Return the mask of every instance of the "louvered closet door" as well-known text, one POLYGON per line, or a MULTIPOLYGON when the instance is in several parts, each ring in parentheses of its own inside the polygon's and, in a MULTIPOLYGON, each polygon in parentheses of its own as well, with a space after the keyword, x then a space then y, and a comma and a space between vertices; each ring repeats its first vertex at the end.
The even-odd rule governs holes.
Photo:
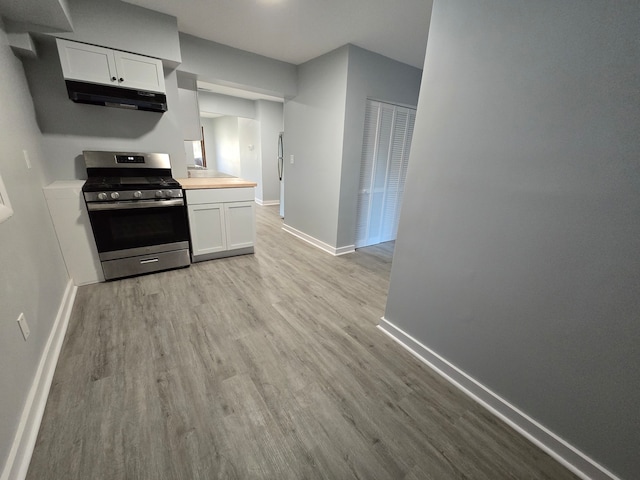
POLYGON ((356 247, 367 245, 367 240, 369 220, 369 211, 372 185, 373 163, 375 156, 377 137, 379 114, 379 102, 367 101, 365 117, 365 123, 358 195, 356 238, 356 247))
POLYGON ((395 239, 397 232, 398 221, 404 186, 415 117, 415 110, 379 102, 367 100, 358 202, 357 221, 356 246, 361 247, 395 239))

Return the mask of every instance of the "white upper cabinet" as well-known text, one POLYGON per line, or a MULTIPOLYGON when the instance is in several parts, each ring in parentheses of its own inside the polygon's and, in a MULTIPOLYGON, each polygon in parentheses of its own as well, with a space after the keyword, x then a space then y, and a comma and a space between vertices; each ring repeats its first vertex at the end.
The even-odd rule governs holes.
POLYGON ((56 39, 64 77, 66 79, 155 92, 165 93, 164 75, 161 60, 139 55, 61 39, 56 39))
POLYGON ((118 73, 118 79, 122 87, 160 92, 165 93, 164 75, 161 61, 153 58, 118 51, 114 51, 116 70, 118 73))

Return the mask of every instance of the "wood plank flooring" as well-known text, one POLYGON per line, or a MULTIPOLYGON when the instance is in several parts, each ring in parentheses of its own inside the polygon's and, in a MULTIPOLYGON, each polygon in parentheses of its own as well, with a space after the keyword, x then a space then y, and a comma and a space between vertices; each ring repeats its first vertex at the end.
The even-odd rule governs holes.
POLYGON ((342 257, 333 257, 282 231, 277 207, 258 207, 256 254, 194 264, 189 268, 79 288, 27 478, 31 480, 56 479, 168 479, 436 479, 576 479, 571 473, 421 364, 375 327, 384 312, 393 244, 370 247, 342 257))

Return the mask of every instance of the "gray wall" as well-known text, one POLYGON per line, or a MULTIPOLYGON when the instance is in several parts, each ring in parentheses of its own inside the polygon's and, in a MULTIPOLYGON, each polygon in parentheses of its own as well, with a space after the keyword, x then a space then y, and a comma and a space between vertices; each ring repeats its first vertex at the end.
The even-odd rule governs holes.
POLYGON ((165 60, 166 65, 175 67, 181 60, 177 21, 175 17, 150 10, 123 2, 119 0, 69 0, 69 9, 73 24, 73 32, 59 32, 54 35, 59 37, 158 58, 165 60))
MULTIPOLYGON (((45 177, 47 181, 87 178, 82 156, 82 150, 128 150, 170 153, 174 177, 186 177, 186 163, 181 130, 176 72, 165 68, 165 80, 167 92, 168 113, 137 111, 73 103, 68 97, 54 39, 50 37, 40 37, 36 43, 39 58, 28 58, 23 61, 36 111, 38 125, 44 136, 43 143, 48 159, 45 165, 45 177)), ((74 25, 80 25, 83 21, 74 19, 74 25)), ((130 45, 129 51, 135 50, 135 45, 130 45)))
POLYGON ((638 91, 640 83, 640 3, 618 1, 614 8, 609 1, 515 2, 508 0, 436 0, 433 12, 405 195, 391 277, 386 318, 603 465, 627 480, 640 477, 640 401, 640 291, 640 115, 638 91))
POLYGON ((285 156, 285 220, 286 224, 330 245, 336 245, 338 218, 338 206, 343 144, 348 58, 348 48, 346 46, 300 65, 298 69, 298 96, 285 102, 284 109, 285 136, 284 140, 285 156), (290 155, 294 155, 294 165, 289 164, 290 155))
POLYGON ((355 244, 357 217, 357 205, 365 116, 366 102, 367 98, 403 105, 416 107, 418 100, 422 71, 416 68, 349 44, 349 58, 343 153, 340 193, 339 220, 337 239, 337 248, 355 244))
POLYGON ((415 68, 352 45, 348 45, 299 66, 298 77, 298 97, 285 102, 284 112, 285 132, 285 223, 336 248, 354 245, 357 205, 357 200, 365 115, 366 99, 371 98, 407 105, 416 105, 420 88, 421 70, 415 68), (295 154, 295 163, 291 166, 289 159, 290 154, 295 154))
POLYGON ((179 67, 179 71, 197 75, 200 80, 286 98, 290 98, 296 95, 297 89, 296 66, 291 64, 230 47, 186 34, 179 33, 182 63, 179 67))
POLYGON ((49 158, 41 146, 41 136, 36 123, 33 107, 20 61, 13 56, 4 31, 0 23, 0 106, 0 169, 14 212, 14 216, 0 225, 0 386, 0 473, 4 466, 13 441, 25 402, 64 293, 68 278, 41 188, 45 185, 42 168, 49 158), (23 340, 16 321, 23 311, 32 332, 27 342, 23 340), (28 151, 33 168, 28 169, 22 155, 23 148, 28 151))
POLYGON ((259 122, 260 130, 260 137, 261 149, 260 153, 261 165, 261 181, 256 191, 256 197, 260 200, 267 202, 278 201, 280 193, 280 184, 278 174, 278 135, 283 129, 283 104, 281 103, 263 100, 256 100, 256 118, 259 122))
POLYGON ((68 4, 67 0, 30 0, 10 1, 3 0, 0 4, 0 14, 5 20, 10 19, 6 24, 5 30, 11 43, 12 40, 10 32, 16 32, 10 27, 15 27, 17 22, 24 24, 36 25, 44 30, 50 30, 55 29, 68 31, 72 28, 68 4))

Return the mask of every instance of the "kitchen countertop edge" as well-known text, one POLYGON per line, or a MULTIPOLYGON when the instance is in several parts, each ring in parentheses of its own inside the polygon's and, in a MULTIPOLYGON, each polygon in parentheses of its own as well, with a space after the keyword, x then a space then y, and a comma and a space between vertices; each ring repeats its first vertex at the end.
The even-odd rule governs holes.
POLYGON ((191 178, 180 178, 176 179, 181 185, 184 190, 199 189, 239 188, 256 187, 258 183, 238 178, 227 178, 223 177, 219 178, 211 177, 195 177, 191 178))

